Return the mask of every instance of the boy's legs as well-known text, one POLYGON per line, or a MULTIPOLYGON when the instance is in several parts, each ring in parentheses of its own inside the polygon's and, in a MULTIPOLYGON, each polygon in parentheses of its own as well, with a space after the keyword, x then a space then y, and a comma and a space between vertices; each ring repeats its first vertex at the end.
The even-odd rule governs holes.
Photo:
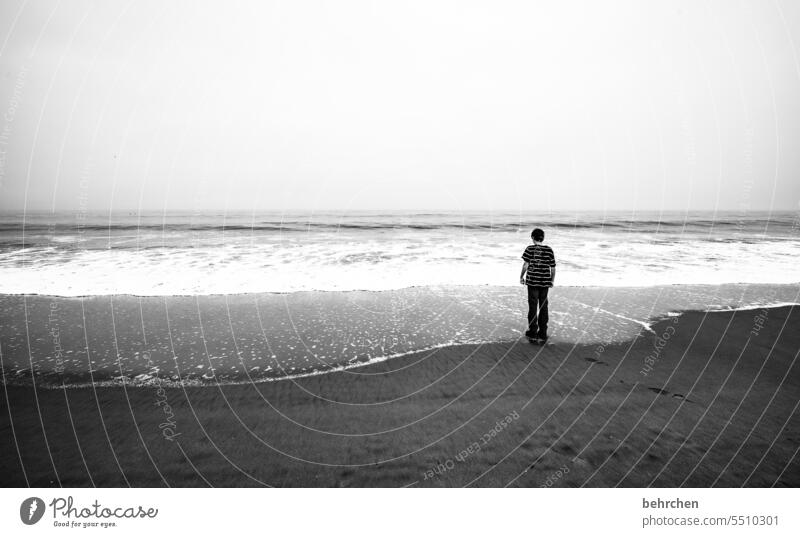
POLYGON ((528 306, 527 325, 527 330, 526 334, 532 337, 536 336, 538 331, 537 324, 538 295, 536 287, 527 285, 528 306))
POLYGON ((548 295, 549 287, 538 287, 538 303, 539 307, 537 319, 537 324, 538 338, 547 339, 547 331, 549 318, 548 305, 548 295))

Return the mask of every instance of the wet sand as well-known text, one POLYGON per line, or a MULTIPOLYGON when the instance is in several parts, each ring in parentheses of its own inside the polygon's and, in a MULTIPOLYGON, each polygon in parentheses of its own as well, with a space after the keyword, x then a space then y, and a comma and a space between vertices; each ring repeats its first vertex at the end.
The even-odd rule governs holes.
MULTIPOLYGON (((0 295, 0 347, 7 383, 39 386, 84 385, 210 384, 260 381, 329 371, 429 349, 460 344, 510 342, 521 337, 527 308, 524 287, 457 286, 412 288, 381 292, 309 292, 278 294, 142 297, 124 295, 71 298, 40 296, 0 295)), ((776 304, 800 301, 798 285, 723 285, 719 286, 669 286, 638 288, 555 287, 551 293, 551 335, 554 342, 588 344, 626 341, 649 329, 649 323, 676 311, 729 308, 753 304, 776 304)))
MULTIPOLYGON (((510 486, 538 487, 543 486, 800 486, 800 405, 800 366, 796 363, 800 344, 800 307, 782 307, 731 312, 690 312, 663 318, 628 341, 572 343, 562 340, 541 348, 521 338, 497 343, 453 345, 325 375, 254 384, 169 387, 157 377, 151 386, 42 389, 6 383, 0 405, 0 478, 3 486, 510 486)), ((133 345, 140 334, 131 320, 117 321, 117 345, 133 345)), ((148 349, 169 342, 148 340, 148 349)), ((5 361, 9 339, 6 333, 2 350, 5 361)))

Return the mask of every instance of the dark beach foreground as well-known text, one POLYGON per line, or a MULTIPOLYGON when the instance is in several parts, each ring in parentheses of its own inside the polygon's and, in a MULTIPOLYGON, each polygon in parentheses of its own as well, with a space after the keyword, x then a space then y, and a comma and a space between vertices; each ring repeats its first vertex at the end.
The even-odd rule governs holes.
POLYGON ((714 313, 688 312, 661 320, 629 342, 534 346, 524 339, 494 344, 449 346, 340 372, 274 382, 194 387, 128 386, 46 389, 5 384, 0 405, 0 478, 3 486, 491 486, 556 487, 601 486, 757 486, 800 486, 800 424, 799 307, 783 307, 714 313))

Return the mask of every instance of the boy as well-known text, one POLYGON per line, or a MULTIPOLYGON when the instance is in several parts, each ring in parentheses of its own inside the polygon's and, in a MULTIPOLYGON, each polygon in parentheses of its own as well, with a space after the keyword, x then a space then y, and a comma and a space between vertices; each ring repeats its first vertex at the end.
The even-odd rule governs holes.
POLYGON ((539 343, 545 343, 547 339, 548 309, 548 290, 553 286, 556 269, 556 265, 553 251, 549 246, 542 244, 544 237, 543 229, 535 228, 531 235, 533 241, 532 245, 527 246, 522 256, 523 262, 522 271, 520 277, 520 283, 527 286, 528 300, 529 307, 527 329, 525 335, 539 343))

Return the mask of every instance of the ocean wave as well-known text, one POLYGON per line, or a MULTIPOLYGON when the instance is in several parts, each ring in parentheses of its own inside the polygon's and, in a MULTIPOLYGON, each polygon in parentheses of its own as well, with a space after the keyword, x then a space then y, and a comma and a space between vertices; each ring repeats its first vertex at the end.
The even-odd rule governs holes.
MULTIPOLYGON (((0 293, 70 296, 125 294, 144 296, 229 294, 310 291, 386 290, 431 285, 514 285, 517 279, 521 252, 529 242, 528 231, 534 225, 532 216, 524 222, 512 215, 493 219, 491 215, 463 217, 450 215, 319 216, 317 220, 295 217, 289 222, 265 216, 251 222, 242 215, 228 222, 217 217, 171 217, 162 222, 151 216, 141 224, 134 217, 102 226, 99 216, 80 227, 65 219, 52 225, 37 221, 26 223, 24 241, 17 232, 0 233, 0 293)), ((744 228, 735 218, 722 221, 706 216, 693 218, 689 224, 674 216, 670 219, 617 217, 607 220, 595 216, 575 220, 543 216, 539 224, 547 230, 548 243, 554 248, 558 267, 558 285, 615 287, 686 284, 755 283, 794 283, 800 281, 795 259, 800 257, 800 241, 792 216, 751 217, 744 228)), ((21 229, 18 222, 4 222, 1 229, 21 229)))
POLYGON ((345 230, 352 231, 410 230, 414 231, 461 230, 510 232, 527 231, 535 227, 560 230, 619 230, 647 232, 663 229, 700 231, 719 230, 739 230, 742 234, 749 233, 791 231, 796 227, 795 218, 787 216, 724 218, 677 218, 673 216, 661 219, 610 218, 580 219, 557 218, 493 218, 491 214, 481 218, 459 218, 452 215, 380 215, 370 218, 356 217, 289 219, 260 219, 232 218, 229 223, 223 218, 208 223, 207 218, 190 218, 157 220, 151 217, 139 222, 134 218, 128 218, 121 222, 96 220, 90 222, 62 221, 50 223, 39 220, 6 222, 0 222, 0 232, 29 234, 92 233, 156 232, 167 233, 196 232, 270 232, 295 233, 345 230))

